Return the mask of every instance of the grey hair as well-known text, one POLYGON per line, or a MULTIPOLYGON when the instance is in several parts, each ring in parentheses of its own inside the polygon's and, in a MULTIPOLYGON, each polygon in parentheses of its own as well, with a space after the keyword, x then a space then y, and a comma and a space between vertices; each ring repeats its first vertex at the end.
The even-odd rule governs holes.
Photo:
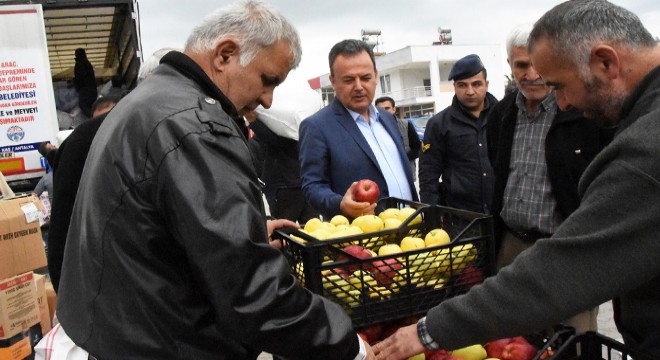
POLYGON ((533 23, 524 23, 516 26, 511 30, 506 40, 506 44, 507 58, 511 59, 512 52, 514 48, 527 48, 527 42, 531 31, 533 27, 533 23))
POLYGON ((232 38, 236 40, 240 46, 239 61, 241 66, 247 66, 255 57, 259 51, 272 45, 281 40, 286 41, 291 48, 292 56, 292 65, 291 69, 295 69, 299 64, 302 56, 302 50, 298 33, 292 24, 272 6, 255 0, 248 0, 232 4, 217 10, 209 15, 199 24, 195 27, 185 43, 185 51, 201 53, 213 50, 218 43, 224 39, 232 38))
POLYGON ((166 47, 155 51, 149 58, 142 63, 138 72, 138 76, 137 80, 139 84, 141 82, 145 79, 152 73, 159 64, 162 57, 169 52, 178 50, 174 48, 166 47))
POLYGON ((589 72, 589 63, 593 46, 599 42, 606 42, 620 46, 624 46, 633 51, 656 46, 656 42, 637 16, 628 10, 604 0, 571 0, 556 6, 541 17, 535 24, 528 41, 528 47, 531 52, 535 43, 543 38, 548 40, 555 55, 576 66, 579 73, 585 78, 589 72))

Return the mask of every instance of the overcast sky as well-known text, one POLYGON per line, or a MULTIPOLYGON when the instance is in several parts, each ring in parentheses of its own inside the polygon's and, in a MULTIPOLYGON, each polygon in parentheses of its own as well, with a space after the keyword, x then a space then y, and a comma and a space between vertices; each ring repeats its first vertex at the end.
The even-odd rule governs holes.
MULTIPOLYGON (((427 45, 438 39, 437 27, 452 29, 454 44, 503 44, 511 26, 519 23, 533 22, 553 6, 563 2, 556 0, 475 0, 471 1, 453 0, 377 0, 370 1, 348 0, 270 0, 274 5, 294 23, 300 33, 303 49, 303 55, 300 67, 288 76, 297 80, 306 80, 329 72, 327 61, 327 55, 331 47, 339 41, 348 38, 360 38, 362 29, 381 29, 382 51, 391 52, 409 45, 427 45)), ((190 31, 205 15, 222 6, 229 1, 195 0, 139 0, 142 43, 145 58, 162 47, 182 47, 190 31)), ((650 32, 655 36, 660 36, 660 7, 657 0, 613 0, 617 4, 623 6, 637 14, 650 32)))

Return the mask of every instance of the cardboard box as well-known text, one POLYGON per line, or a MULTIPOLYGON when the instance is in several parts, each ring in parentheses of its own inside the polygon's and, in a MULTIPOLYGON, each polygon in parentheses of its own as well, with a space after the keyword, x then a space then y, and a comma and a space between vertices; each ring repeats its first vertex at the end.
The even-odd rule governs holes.
POLYGON ((41 334, 41 328, 39 324, 36 324, 26 331, 24 331, 6 340, 0 340, 0 360, 14 360, 33 359, 34 348, 39 341, 44 337, 41 334))
POLYGON ((57 296, 53 286, 51 282, 47 281, 45 285, 47 301, 48 305, 49 313, 49 318, 51 319, 51 323, 53 321, 57 305, 57 296))
POLYGON ((3 280, 0 280, 0 339, 7 339, 27 330, 34 325, 40 322, 39 308, 37 298, 37 290, 33 273, 30 272, 3 280))
POLYGON ((33 270, 46 267, 47 263, 39 222, 39 216, 42 206, 35 194, 0 200, 0 279, 4 279, 33 270))
POLYGON ((35 283, 37 291, 37 302, 39 307, 40 319, 41 331, 42 335, 47 333, 52 327, 52 318, 50 315, 49 306, 47 297, 46 286, 46 276, 39 274, 34 274, 35 279, 35 283))

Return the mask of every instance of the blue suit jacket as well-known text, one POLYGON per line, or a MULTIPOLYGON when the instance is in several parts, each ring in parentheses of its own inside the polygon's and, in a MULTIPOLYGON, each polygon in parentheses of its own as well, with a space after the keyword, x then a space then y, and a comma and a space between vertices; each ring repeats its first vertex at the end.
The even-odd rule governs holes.
MULTIPOLYGON (((327 219, 340 213, 340 203, 345 193, 352 183, 361 179, 371 179, 378 184, 381 198, 389 196, 388 188, 373 152, 352 117, 341 103, 336 98, 332 103, 302 122, 299 129, 299 157, 301 165, 302 190, 307 201, 327 219)), ((383 125, 396 144, 414 200, 418 199, 406 153, 403 146, 403 142, 394 117, 386 111, 378 109, 383 125)))

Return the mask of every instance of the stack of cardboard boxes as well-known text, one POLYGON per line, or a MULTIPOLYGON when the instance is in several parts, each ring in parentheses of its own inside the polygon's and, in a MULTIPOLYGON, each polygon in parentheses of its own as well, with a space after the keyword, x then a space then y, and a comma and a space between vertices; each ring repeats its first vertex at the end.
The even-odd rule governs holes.
POLYGON ((51 285, 45 276, 34 272, 45 272, 47 262, 41 234, 39 217, 42 207, 40 200, 33 195, 0 199, 0 360, 18 360, 32 357, 34 345, 51 329, 53 313, 55 309, 55 295, 51 285))

